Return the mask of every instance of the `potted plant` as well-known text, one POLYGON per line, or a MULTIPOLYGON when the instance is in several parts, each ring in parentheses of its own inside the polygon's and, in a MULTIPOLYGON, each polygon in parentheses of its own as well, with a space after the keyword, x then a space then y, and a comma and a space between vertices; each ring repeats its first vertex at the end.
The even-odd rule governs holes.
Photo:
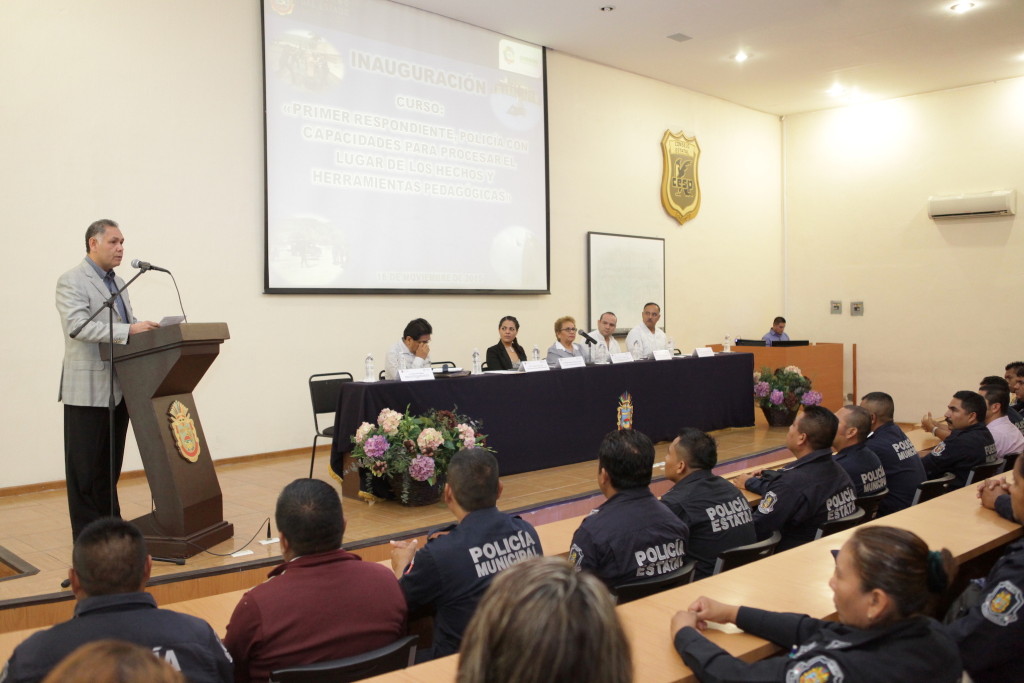
POLYGON ((411 506, 432 504, 438 500, 444 485, 447 468, 452 456, 462 448, 485 447, 486 436, 478 432, 481 424, 453 411, 433 409, 420 416, 411 415, 408 406, 404 414, 388 408, 379 413, 376 424, 364 422, 351 438, 354 445, 352 456, 355 468, 364 469, 364 476, 388 479, 393 491, 403 504, 411 506))
POLYGON ((803 375, 799 367, 790 365, 773 371, 766 366, 754 374, 754 399, 763 412, 770 426, 788 426, 793 423, 800 405, 819 405, 823 399, 820 393, 811 389, 811 380, 803 375))

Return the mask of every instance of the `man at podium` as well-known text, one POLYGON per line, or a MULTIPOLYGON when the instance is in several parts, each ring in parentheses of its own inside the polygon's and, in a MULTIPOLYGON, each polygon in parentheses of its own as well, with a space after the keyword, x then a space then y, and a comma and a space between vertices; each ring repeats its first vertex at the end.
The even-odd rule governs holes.
MULTIPOLYGON (((100 517, 121 515, 115 487, 122 465, 128 422, 128 413, 116 376, 114 381, 115 421, 115 446, 113 472, 111 477, 109 417, 109 362, 100 360, 99 344, 110 341, 110 327, 108 313, 102 313, 83 327, 75 339, 69 336, 103 305, 125 282, 112 270, 122 262, 124 237, 115 221, 102 219, 90 224, 85 235, 86 257, 76 266, 59 277, 56 288, 56 304, 61 320, 65 344, 62 374, 58 400, 64 404, 64 430, 66 487, 74 540, 86 525, 100 517)), ((114 308, 113 339, 115 344, 128 344, 128 336, 160 327, 156 322, 136 320, 126 291, 116 299, 114 308)))

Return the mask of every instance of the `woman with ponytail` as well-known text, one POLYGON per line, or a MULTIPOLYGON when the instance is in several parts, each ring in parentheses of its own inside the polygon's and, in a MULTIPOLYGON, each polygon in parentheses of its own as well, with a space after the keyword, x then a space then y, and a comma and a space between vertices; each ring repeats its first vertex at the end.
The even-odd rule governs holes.
POLYGON ((858 528, 837 554, 835 572, 830 582, 838 621, 823 621, 803 615, 769 612, 747 607, 728 605, 703 597, 673 617, 671 631, 677 651, 701 681, 842 681, 846 683, 890 681, 960 682, 962 667, 953 641, 938 623, 926 615, 938 597, 946 591, 955 572, 955 562, 948 550, 933 551, 914 533, 891 527, 873 526, 858 528), (733 657, 701 635, 708 622, 733 623, 745 631, 789 649, 789 654, 751 663, 733 657))

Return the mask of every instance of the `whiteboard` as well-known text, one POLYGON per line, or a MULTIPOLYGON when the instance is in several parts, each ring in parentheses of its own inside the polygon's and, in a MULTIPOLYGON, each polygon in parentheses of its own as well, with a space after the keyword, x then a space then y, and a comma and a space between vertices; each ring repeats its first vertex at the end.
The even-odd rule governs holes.
POLYGON ((588 232, 588 273, 589 319, 585 328, 594 326, 599 315, 607 311, 615 313, 619 321, 616 335, 628 333, 631 327, 640 323, 644 303, 655 302, 661 306, 662 314, 659 327, 665 328, 667 317, 665 298, 665 240, 661 238, 632 236, 592 232, 588 232))

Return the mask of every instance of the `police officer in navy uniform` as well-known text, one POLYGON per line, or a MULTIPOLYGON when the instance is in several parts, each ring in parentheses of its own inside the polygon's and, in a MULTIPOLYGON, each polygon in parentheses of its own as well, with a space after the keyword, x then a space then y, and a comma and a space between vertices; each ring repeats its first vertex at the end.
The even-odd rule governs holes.
POLYGON ((607 433, 599 448, 598 486, 608 500, 586 517, 573 536, 568 559, 579 569, 592 571, 612 589, 622 584, 647 578, 654 579, 681 568, 685 563, 689 530, 686 524, 656 499, 649 489, 654 461, 654 448, 649 437, 630 428, 607 433))
MULTIPOLYGON (((986 400, 980 394, 966 390, 956 392, 948 405, 945 417, 952 430, 948 437, 921 459, 929 478, 935 478, 951 471, 955 476, 951 488, 960 488, 964 486, 972 468, 996 460, 996 447, 991 433, 984 421, 987 410, 986 400)), ((925 429, 934 429, 933 425, 927 425, 928 416, 921 422, 925 429)))
POLYGON ((148 555, 142 533, 131 522, 105 516, 86 525, 76 539, 69 574, 70 585, 76 599, 74 618, 32 635, 17 647, 0 676, 1 683, 27 683, 40 681, 67 656, 82 645, 105 639, 122 640, 146 647, 193 683, 230 683, 234 680, 232 660, 211 626, 197 617, 159 608, 153 596, 145 590, 152 568, 152 558, 148 555))
MULTIPOLYGON (((1024 639, 1024 539, 1008 545, 1006 552, 995 564, 985 580, 980 592, 981 598, 980 604, 971 607, 967 614, 950 625, 950 632, 958 645, 965 669, 975 683, 1014 681, 1024 680, 1024 662, 1019 649, 1024 639)), ((1017 519, 1024 519, 1024 458, 1018 458, 1014 465, 1013 477, 1014 483, 1008 485, 1011 506, 1017 519)))
POLYGON ((662 496, 661 501, 689 527, 690 537, 687 558, 697 561, 695 579, 712 575, 717 556, 726 550, 757 542, 752 512, 745 497, 729 481, 711 472, 717 462, 717 446, 714 439, 700 430, 692 428, 684 428, 669 446, 665 461, 665 477, 676 484, 662 496))
POLYGON ((839 423, 833 446, 836 452, 834 459, 849 475, 858 498, 876 494, 886 489, 886 477, 884 468, 877 456, 863 445, 870 431, 871 417, 867 410, 859 406, 847 405, 835 413, 839 423))
POLYGON ((444 534, 435 536, 417 553, 417 541, 392 541, 392 565, 406 599, 410 615, 429 607, 436 609, 432 649, 417 653, 418 662, 458 652, 463 633, 481 597, 495 575, 518 561, 543 554, 539 537, 531 524, 501 512, 495 506, 503 488, 498 477, 498 462, 491 453, 480 448, 459 451, 450 461, 443 498, 457 521, 444 534))
POLYGON ((738 486, 763 496, 753 516, 758 539, 766 539, 777 529, 783 536, 775 552, 798 546, 814 539, 817 529, 827 521, 837 520, 854 513, 856 509, 854 488, 848 474, 832 459, 832 445, 838 426, 838 420, 832 412, 821 406, 805 406, 789 429, 785 444, 798 460, 780 470, 768 470, 752 475, 741 475, 733 481, 738 486))
POLYGON ((921 458, 910 440, 903 431, 894 421, 894 402, 890 395, 883 392, 872 392, 863 396, 860 405, 868 411, 871 417, 871 433, 863 444, 877 456, 885 471, 889 494, 881 501, 877 513, 879 517, 907 508, 911 505, 919 484, 927 479, 921 458))
MULTIPOLYGON (((675 648, 700 681, 766 681, 849 683, 903 682, 960 683, 962 665, 952 638, 939 623, 924 615, 932 602, 947 589, 956 564, 948 550, 930 551, 924 541, 909 531, 885 526, 860 526, 840 549, 829 585, 833 591, 837 620, 819 620, 802 614, 772 612, 745 606, 730 605, 702 596, 673 617, 670 630, 675 648), (730 654, 701 635, 709 622, 734 624, 744 631, 775 643, 787 653, 748 663, 730 654)), ((1002 680, 1021 680, 1019 676, 1002 680)))

